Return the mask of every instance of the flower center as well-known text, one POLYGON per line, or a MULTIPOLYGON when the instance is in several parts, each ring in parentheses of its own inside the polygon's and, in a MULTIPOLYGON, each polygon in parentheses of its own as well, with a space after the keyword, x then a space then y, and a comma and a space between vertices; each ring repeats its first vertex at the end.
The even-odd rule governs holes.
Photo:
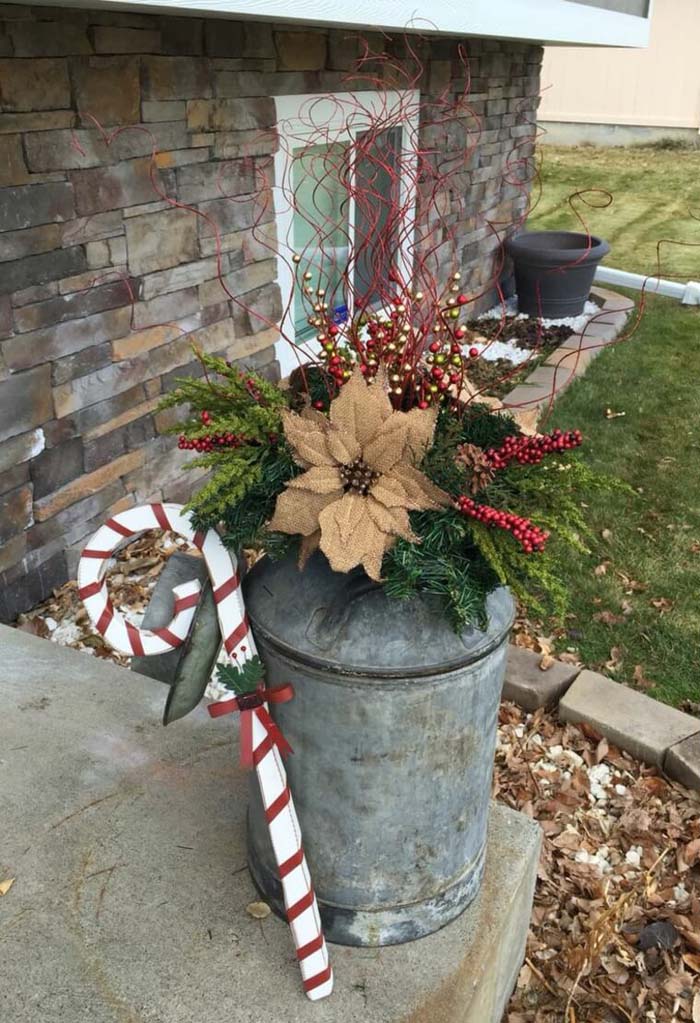
POLYGON ((370 487, 380 474, 372 470, 363 462, 361 458, 356 458, 351 464, 340 466, 340 473, 344 488, 346 492, 351 490, 362 495, 367 495, 370 487))

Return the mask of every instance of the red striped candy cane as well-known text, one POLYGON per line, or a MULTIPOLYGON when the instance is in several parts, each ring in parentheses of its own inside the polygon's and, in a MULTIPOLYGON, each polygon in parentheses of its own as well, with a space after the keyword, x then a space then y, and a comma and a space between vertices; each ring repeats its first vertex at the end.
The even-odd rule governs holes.
MULTIPOLYGON (((211 579, 223 644, 229 658, 240 664, 257 654, 243 601, 236 562, 215 531, 197 532, 180 504, 150 504, 127 510, 107 520, 87 544, 78 567, 78 589, 92 623, 110 645, 124 654, 141 656, 161 653, 179 646, 186 639, 199 597, 200 585, 195 580, 175 587, 174 617, 167 627, 150 631, 130 625, 113 606, 108 595, 105 574, 109 560, 117 550, 148 529, 170 530, 194 544, 201 550, 211 579)), ((260 787, 274 853, 283 889, 285 906, 308 999, 316 1001, 328 996, 333 990, 333 976, 313 886, 303 850, 301 831, 267 705, 263 703, 246 711, 252 719, 252 757, 260 787)), ((236 699, 227 699, 209 706, 212 717, 239 709, 236 699)))

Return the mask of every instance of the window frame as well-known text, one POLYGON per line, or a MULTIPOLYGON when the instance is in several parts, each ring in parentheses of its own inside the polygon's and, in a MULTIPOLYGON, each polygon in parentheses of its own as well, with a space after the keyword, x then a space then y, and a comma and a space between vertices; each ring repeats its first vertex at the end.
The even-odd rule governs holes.
MULTIPOLYGON (((297 345, 313 356, 315 341, 296 341, 293 294, 295 285, 292 260, 293 248, 288 242, 293 236, 294 210, 286 194, 291 182, 292 162, 290 151, 315 141, 315 131, 301 115, 314 104, 314 118, 317 124, 322 116, 332 143, 349 141, 370 127, 372 114, 409 108, 412 114, 391 127, 402 127, 400 157, 402 164, 400 201, 407 230, 402 232, 403 241, 399 253, 399 272, 406 280, 412 275, 410 227, 415 218, 416 197, 415 178, 417 155, 406 140, 417 139, 418 128, 419 90, 366 91, 354 93, 310 94, 274 96, 277 126, 284 125, 287 146, 278 148, 274 158, 274 184, 272 189, 277 235, 277 255, 278 281, 283 301, 283 316, 280 327, 297 345), (328 107, 324 117, 324 103, 328 107)), ((300 352, 281 338, 274 346, 283 378, 299 365, 300 352)), ((350 195, 348 210, 348 231, 350 248, 354 242, 355 220, 355 203, 350 195)), ((348 308, 348 317, 352 318, 353 310, 348 308)))

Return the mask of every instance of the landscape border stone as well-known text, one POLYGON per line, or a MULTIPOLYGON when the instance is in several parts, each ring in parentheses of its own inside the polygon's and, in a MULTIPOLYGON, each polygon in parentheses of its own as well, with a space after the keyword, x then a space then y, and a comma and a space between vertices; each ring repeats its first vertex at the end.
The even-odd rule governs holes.
POLYGON ((631 300, 612 291, 594 286, 591 290, 591 298, 600 306, 600 310, 584 329, 583 333, 574 333, 548 355, 544 362, 538 365, 526 379, 519 382, 513 390, 503 397, 502 401, 505 408, 526 405, 543 408, 551 403, 553 395, 551 377, 554 369, 558 369, 556 377, 556 394, 563 390, 585 372, 593 358, 608 345, 614 342, 623 329, 634 304, 631 300))
POLYGON ((586 723, 617 746, 642 761, 657 766, 670 778, 692 789, 700 791, 700 718, 687 714, 600 674, 558 661, 545 670, 540 669, 541 655, 533 651, 510 644, 503 697, 531 713, 542 707, 554 708, 558 702, 558 714, 562 720, 574 723, 586 723))
POLYGON ((639 759, 663 768, 667 752, 670 748, 700 732, 700 720, 604 676, 588 670, 583 670, 561 700, 559 706, 559 715, 564 721, 589 723, 604 736, 639 759))
POLYGON ((670 777, 689 788, 700 790, 700 727, 698 731, 694 734, 671 747, 667 750, 664 760, 664 771, 670 777))
POLYGON ((524 709, 531 712, 543 707, 548 707, 557 704, 576 678, 580 670, 577 666, 564 664, 560 661, 556 661, 544 670, 541 666, 542 656, 531 650, 511 644, 508 650, 508 656, 503 693, 503 699, 514 702, 524 709))

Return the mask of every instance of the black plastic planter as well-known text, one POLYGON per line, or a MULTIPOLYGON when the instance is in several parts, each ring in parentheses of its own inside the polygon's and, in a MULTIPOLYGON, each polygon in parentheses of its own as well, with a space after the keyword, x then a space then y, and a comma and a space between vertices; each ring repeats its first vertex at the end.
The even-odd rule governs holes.
POLYGON ((555 319, 580 315, 590 294, 597 265, 610 250, 609 244, 602 239, 581 233, 561 231, 525 232, 506 241, 506 250, 513 260, 519 311, 528 315, 555 319))

